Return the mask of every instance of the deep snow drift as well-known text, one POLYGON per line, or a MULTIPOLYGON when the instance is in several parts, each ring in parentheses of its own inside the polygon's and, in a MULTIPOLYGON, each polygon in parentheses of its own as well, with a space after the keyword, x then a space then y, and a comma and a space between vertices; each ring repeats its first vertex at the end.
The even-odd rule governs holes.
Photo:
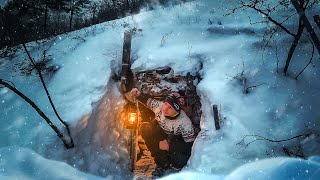
MULTIPOLYGON (((66 151, 54 133, 35 111, 16 95, 5 88, 0 88, 0 131, 1 135, 0 146, 0 175, 25 179, 58 179, 57 170, 64 170, 66 179, 78 179, 80 176, 85 179, 97 178, 89 174, 115 179, 132 178, 127 169, 128 154, 126 145, 127 133, 119 119, 124 100, 119 91, 118 84, 111 79, 112 73, 119 73, 122 52, 123 32, 129 29, 134 29, 136 33, 132 43, 133 70, 150 69, 167 66, 172 67, 177 74, 195 73, 203 63, 200 73, 203 79, 197 86, 198 93, 201 97, 203 112, 201 125, 202 129, 193 147, 193 153, 186 168, 172 178, 184 178, 188 175, 205 179, 211 177, 233 179, 243 178, 282 177, 313 178, 319 174, 319 162, 316 157, 307 161, 292 159, 273 159, 260 162, 259 159, 283 156, 283 147, 302 152, 305 156, 320 155, 318 131, 320 113, 317 109, 320 105, 319 61, 314 60, 314 67, 310 66, 296 81, 292 77, 302 69, 309 59, 309 47, 306 40, 301 42, 290 66, 290 76, 284 76, 277 72, 277 57, 282 68, 291 40, 289 36, 279 36, 273 45, 262 52, 260 35, 268 27, 260 24, 250 25, 247 15, 258 21, 261 17, 252 12, 240 12, 236 15, 224 17, 227 7, 224 2, 203 0, 163 9, 147 12, 87 28, 40 42, 40 46, 36 43, 26 44, 34 58, 39 61, 43 55, 41 49, 47 49, 47 56, 53 59, 50 65, 60 67, 56 74, 46 76, 49 90, 61 116, 71 125, 77 148, 66 151), (245 144, 255 139, 249 137, 243 140, 244 135, 260 135, 270 139, 285 139, 312 131, 312 135, 282 143, 273 143, 265 141, 256 141, 245 148, 245 144), (214 103, 219 105, 224 124, 220 131, 215 131, 211 108, 214 103), (251 90, 248 94, 243 93, 244 88, 239 81, 241 74, 248 79, 248 87, 264 84, 251 90), (284 172, 297 169, 301 170, 301 174, 288 174, 284 172), (258 163, 236 168, 251 161, 258 163), (273 52, 277 43, 279 50, 277 55, 273 52), (260 166, 248 173, 247 168, 260 166)), ((14 60, 0 59, 0 78, 12 81, 16 87, 34 100, 39 107, 45 111, 55 124, 59 124, 52 111, 35 72, 29 77, 22 76, 16 65, 24 67, 27 60, 24 52, 20 50, 14 60)), ((318 58, 316 53, 314 59, 318 58)))
POLYGON ((261 160, 256 162, 246 164, 238 168, 227 176, 223 177, 223 176, 207 174, 201 174, 194 172, 184 172, 168 176, 160 179, 167 180, 182 180, 205 179, 215 180, 224 179, 228 180, 247 179, 308 179, 316 179, 320 176, 320 171, 319 156, 315 156, 305 160, 289 158, 277 158, 261 160))

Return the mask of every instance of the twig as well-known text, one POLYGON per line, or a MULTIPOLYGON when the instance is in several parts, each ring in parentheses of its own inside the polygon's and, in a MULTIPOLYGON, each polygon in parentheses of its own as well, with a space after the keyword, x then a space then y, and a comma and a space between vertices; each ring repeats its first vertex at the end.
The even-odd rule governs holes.
POLYGON ((281 24, 285 22, 298 13, 296 13, 296 12, 292 14, 286 18, 282 21, 281 20, 281 24))
POLYGON ((265 23, 269 22, 267 21, 263 20, 265 21, 260 21, 254 22, 252 21, 250 16, 248 16, 250 24, 250 25, 259 24, 265 23))
POLYGON ((169 37, 173 32, 173 31, 168 32, 170 33, 165 33, 162 37, 160 45, 160 47, 163 47, 166 43, 169 37))
POLYGON ((279 73, 279 63, 278 50, 278 45, 276 42, 275 50, 276 48, 276 53, 277 63, 276 68, 277 66, 277 73, 279 73))
POLYGON ((265 85, 267 83, 260 83, 262 84, 251 86, 246 88, 245 93, 248 94, 249 93, 249 89, 252 89, 258 87, 262 85, 265 85))
POLYGON ((302 155, 300 155, 291 151, 286 147, 283 147, 282 149, 287 156, 291 157, 293 154, 295 157, 299 157, 303 159, 305 159, 307 158, 302 155))
POLYGON ((274 143, 276 143, 288 141, 301 137, 307 137, 311 135, 311 133, 306 133, 308 134, 303 134, 292 137, 287 139, 275 140, 274 140, 267 138, 264 137, 259 135, 245 135, 240 142, 237 143, 237 145, 241 145, 242 143, 243 141, 244 143, 245 138, 250 137, 254 137, 254 140, 251 140, 249 143, 245 144, 244 148, 246 148, 251 144, 257 141, 268 141, 274 143))
MULTIPOLYGON (((264 36, 263 39, 267 40, 266 41, 263 47, 262 48, 263 53, 267 48, 274 35, 277 33, 278 29, 279 28, 274 28, 270 30, 272 31, 271 32, 264 36), (264 39, 268 37, 269 34, 269 38, 268 39, 264 39)), ((262 57, 263 59, 263 56, 262 57)))
POLYGON ((245 7, 251 8, 260 13, 266 16, 266 18, 279 27, 289 34, 294 37, 295 35, 280 23, 272 18, 269 14, 256 7, 256 3, 252 4, 246 4, 242 1, 240 2, 244 8, 245 7))

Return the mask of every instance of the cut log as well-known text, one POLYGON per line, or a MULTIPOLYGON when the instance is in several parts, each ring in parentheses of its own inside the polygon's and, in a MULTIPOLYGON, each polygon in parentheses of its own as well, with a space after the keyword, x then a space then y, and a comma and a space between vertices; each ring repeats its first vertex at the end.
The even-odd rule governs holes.
POLYGON ((149 70, 139 71, 135 72, 136 76, 137 75, 144 73, 148 74, 152 73, 150 74, 156 73, 164 75, 164 74, 168 74, 170 73, 172 69, 171 68, 166 66, 167 67, 164 67, 156 69, 149 70))
POLYGON ((220 128, 220 122, 218 110, 218 106, 217 105, 213 105, 213 109, 214 117, 215 126, 216 130, 219 130, 220 128))

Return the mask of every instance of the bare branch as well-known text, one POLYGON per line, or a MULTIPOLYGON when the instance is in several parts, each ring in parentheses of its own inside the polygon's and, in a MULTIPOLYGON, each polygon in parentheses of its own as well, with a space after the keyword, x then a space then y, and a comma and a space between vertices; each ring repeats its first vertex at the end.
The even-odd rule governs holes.
POLYGON ((277 73, 279 73, 279 63, 278 50, 278 44, 276 43, 275 47, 276 53, 276 57, 277 61, 276 65, 277 69, 277 73))
POLYGON ((303 134, 292 137, 285 139, 276 140, 263 137, 264 136, 256 135, 246 135, 241 139, 242 140, 238 142, 237 145, 241 145, 245 147, 243 148, 246 148, 251 144, 257 141, 266 141, 274 143, 277 143, 289 141, 295 139, 302 137, 308 137, 313 133, 306 133, 308 134, 303 134), (246 143, 244 142, 246 138, 247 138, 250 137, 255 138, 252 140, 248 142, 250 143, 246 143))
MULTIPOLYGON (((15 87, 14 83, 10 81, 6 80, 7 83, 11 84, 11 86, 15 87)), ((7 86, 3 85, 3 87, 0 87, 1 88, 3 88, 7 86)))
POLYGON ((259 24, 266 23, 269 21, 258 21, 254 22, 252 21, 250 16, 248 16, 250 23, 250 25, 259 24))
POLYGON ((55 107, 55 105, 54 105, 49 92, 47 88, 42 75, 41 72, 40 68, 37 66, 29 53, 26 47, 25 43, 23 43, 23 45, 24 49, 27 54, 29 58, 29 59, 34 66, 37 71, 39 76, 44 89, 45 89, 46 94, 53 109, 55 114, 61 123, 66 127, 68 135, 69 135, 71 143, 71 147, 74 147, 74 145, 70 130, 68 124, 64 121, 62 120, 57 111, 55 107))
POLYGON ((44 113, 44 112, 40 110, 40 109, 32 100, 27 97, 21 92, 17 89, 4 80, 2 79, 0 79, 0 84, 4 85, 6 87, 11 90, 18 95, 33 107, 37 112, 47 123, 55 132, 62 141, 67 149, 74 147, 74 145, 73 143, 69 144, 64 136, 59 130, 51 121, 44 113))
POLYGON ((258 12, 262 14, 270 21, 282 29, 289 34, 294 37, 295 35, 280 23, 274 19, 267 13, 256 7, 256 4, 246 4, 242 1, 239 3, 241 3, 243 7, 247 7, 253 9, 258 12))
POLYGON ((266 85, 266 83, 262 83, 257 85, 251 86, 246 88, 245 93, 248 94, 250 89, 253 89, 263 85, 266 85))
POLYGON ((315 48, 314 43, 313 45, 312 41, 309 36, 308 36, 311 42, 312 46, 312 51, 310 61, 308 63, 301 71, 295 78, 295 79, 299 79, 298 78, 304 71, 312 62, 314 54, 315 48))
POLYGON ((282 24, 288 20, 292 17, 297 14, 296 12, 292 14, 286 18, 282 21, 280 23, 282 24))
POLYGON ((282 149, 287 156, 292 157, 293 154, 294 157, 298 157, 301 158, 306 159, 306 157, 302 155, 300 155, 291 151, 286 147, 283 147, 282 149))
POLYGON ((279 28, 272 28, 270 32, 265 34, 263 38, 266 42, 265 43, 263 47, 262 48, 263 51, 267 48, 270 42, 276 33, 277 33, 278 29, 279 28))

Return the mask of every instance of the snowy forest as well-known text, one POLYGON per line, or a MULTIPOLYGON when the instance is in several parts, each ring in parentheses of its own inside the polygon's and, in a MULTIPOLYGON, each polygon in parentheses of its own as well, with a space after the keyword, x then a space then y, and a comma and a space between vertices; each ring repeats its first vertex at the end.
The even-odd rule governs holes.
POLYGON ((0 179, 51 179, 116 179, 182 179, 224 179, 228 180, 255 179, 303 179, 317 180, 320 176, 320 77, 320 0, 55 0, 0 0, 0 179))

